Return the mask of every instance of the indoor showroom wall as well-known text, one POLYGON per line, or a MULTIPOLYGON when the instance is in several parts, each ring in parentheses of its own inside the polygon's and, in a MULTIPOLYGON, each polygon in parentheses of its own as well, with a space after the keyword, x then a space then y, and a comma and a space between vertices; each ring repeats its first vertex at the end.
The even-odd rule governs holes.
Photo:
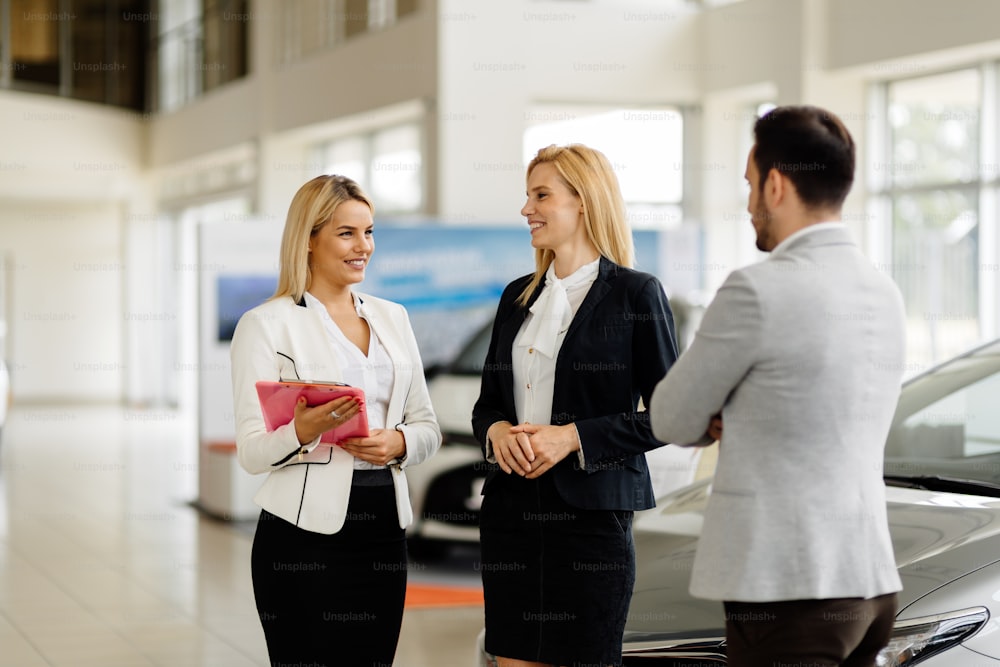
POLYGON ((0 228, 4 229, 0 246, 6 263, 8 332, 7 361, 10 368, 13 397, 19 402, 120 401, 126 368, 123 357, 123 278, 125 269, 118 209, 114 204, 75 201, 52 203, 0 200, 0 228))
POLYGON ((473 222, 519 221, 524 187, 523 133, 536 120, 534 106, 539 104, 652 106, 697 103, 699 92, 699 33, 697 16, 675 3, 661 11, 649 2, 541 2, 521 0, 506 2, 440 0, 438 121, 440 170, 438 183, 439 213, 443 219, 473 222))
POLYGON ((19 402, 121 401, 126 371, 124 330, 127 316, 122 293, 135 269, 126 259, 123 249, 126 212, 140 206, 144 190, 141 177, 142 117, 120 110, 48 96, 0 91, 0 253, 4 269, 3 316, 8 321, 3 353, 10 368, 13 399, 19 402))

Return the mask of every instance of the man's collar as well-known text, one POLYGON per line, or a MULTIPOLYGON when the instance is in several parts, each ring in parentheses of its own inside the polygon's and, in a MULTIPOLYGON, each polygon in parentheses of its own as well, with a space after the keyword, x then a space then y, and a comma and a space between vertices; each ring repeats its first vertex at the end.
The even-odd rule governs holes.
POLYGON ((810 224, 796 231, 784 239, 776 246, 772 249, 770 254, 773 256, 789 246, 794 240, 818 231, 833 229, 846 229, 845 223, 838 221, 830 221, 810 224))

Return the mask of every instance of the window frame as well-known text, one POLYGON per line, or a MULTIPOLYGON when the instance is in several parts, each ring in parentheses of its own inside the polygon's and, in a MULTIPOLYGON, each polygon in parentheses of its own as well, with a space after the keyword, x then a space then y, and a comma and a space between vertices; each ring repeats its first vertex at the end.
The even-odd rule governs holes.
MULTIPOLYGON (((869 105, 872 121, 868 129, 869 154, 866 165, 867 211, 873 223, 868 230, 868 246, 877 267, 896 279, 896 207, 901 197, 939 192, 972 192, 975 202, 978 264, 975 271, 978 288, 978 303, 975 307, 979 341, 993 339, 1000 328, 1000 310, 996 303, 1000 289, 1000 271, 995 269, 1000 253, 999 213, 1000 191, 1000 143, 1000 118, 998 92, 1000 88, 1000 62, 982 61, 937 71, 873 82, 869 88, 869 105), (975 178, 967 181, 944 179, 901 185, 884 169, 876 169, 877 164, 888 165, 893 161, 894 137, 889 116, 892 85, 970 71, 975 71, 979 78, 979 121, 975 178)), ((914 334, 926 335, 930 343, 923 358, 914 361, 913 367, 918 368, 935 363, 960 351, 937 339, 937 322, 933 313, 924 313, 923 318, 916 318, 917 313, 910 312, 908 316, 909 337, 915 340, 914 334)))

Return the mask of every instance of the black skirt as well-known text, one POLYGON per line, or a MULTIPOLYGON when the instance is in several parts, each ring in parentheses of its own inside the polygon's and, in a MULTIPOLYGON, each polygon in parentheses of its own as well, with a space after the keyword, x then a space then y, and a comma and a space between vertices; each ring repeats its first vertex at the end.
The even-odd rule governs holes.
POLYGON ((304 530, 262 510, 254 538, 251 560, 254 594, 272 665, 304 665, 334 667, 342 665, 389 667, 393 662, 403 614, 407 573, 405 535, 399 525, 392 479, 386 486, 352 486, 347 517, 343 530, 330 536, 304 530))
POLYGON ((578 667, 621 664, 622 636, 635 578, 634 549, 631 529, 632 511, 582 510, 564 503, 548 475, 531 481, 514 475, 493 481, 481 508, 481 571, 485 596, 486 650, 496 656, 578 667))

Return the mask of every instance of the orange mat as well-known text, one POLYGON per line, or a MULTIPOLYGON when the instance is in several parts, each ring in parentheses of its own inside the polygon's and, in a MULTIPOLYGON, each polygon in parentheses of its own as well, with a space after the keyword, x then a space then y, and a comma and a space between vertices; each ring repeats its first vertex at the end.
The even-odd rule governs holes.
POLYGON ((484 605, 483 592, 481 587, 464 587, 418 584, 408 584, 406 593, 405 608, 415 609, 420 608, 431 608, 454 607, 484 605))

